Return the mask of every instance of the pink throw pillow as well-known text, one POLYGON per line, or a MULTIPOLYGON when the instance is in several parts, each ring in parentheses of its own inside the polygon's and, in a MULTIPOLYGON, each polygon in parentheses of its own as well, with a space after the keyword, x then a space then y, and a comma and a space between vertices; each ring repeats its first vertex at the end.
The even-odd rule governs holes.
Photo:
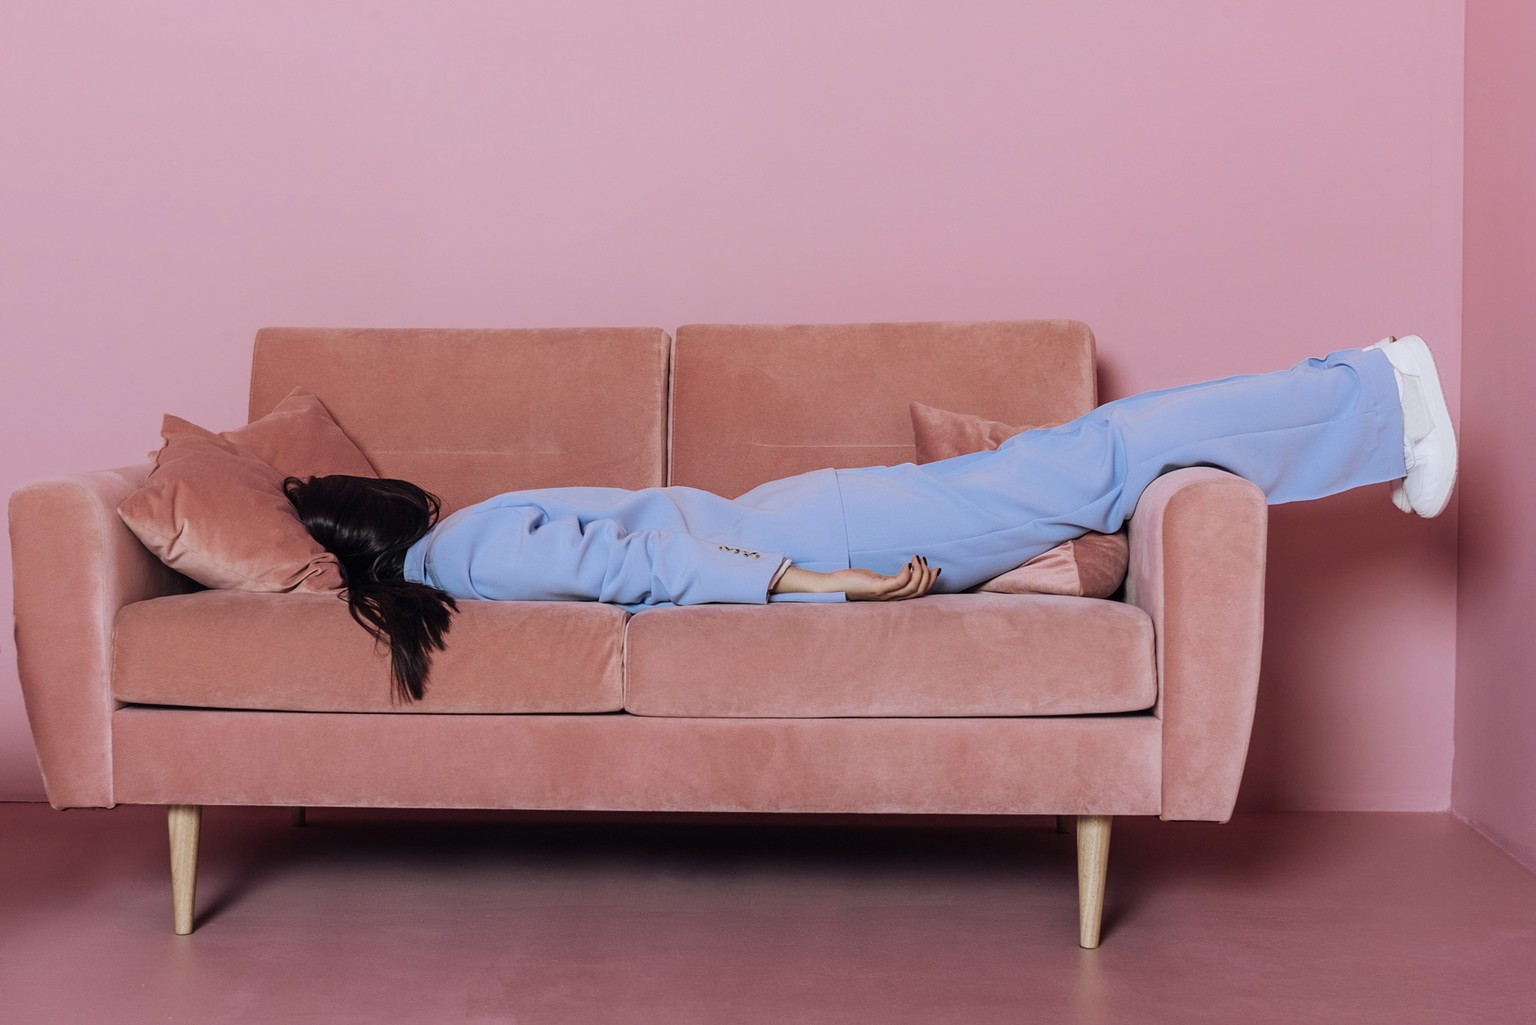
POLYGON ((295 388, 268 415, 239 428, 221 432, 220 436, 266 462, 282 476, 323 476, 336 474, 377 478, 376 470, 355 444, 342 430, 318 397, 301 388, 295 388))
MULTIPOLYGON (((975 588, 980 591, 1007 593, 1044 593, 1103 598, 1115 593, 1126 575, 1129 557, 1128 542, 1124 530, 1111 535, 1091 533, 1064 543, 975 588)), ((972 452, 995 449, 1004 441, 1031 426, 1050 427, 1056 424, 1013 426, 973 415, 953 412, 913 402, 910 407, 918 463, 925 463, 972 452)))
POLYGON ((342 432, 318 398, 297 388, 271 414, 244 427, 217 435, 178 417, 165 415, 162 430, 163 443, 146 484, 120 504, 118 514, 141 541, 170 567, 207 586, 256 591, 338 592, 343 585, 336 559, 316 542, 303 526, 281 488, 284 477, 341 473, 372 477, 378 475, 354 443, 342 432))

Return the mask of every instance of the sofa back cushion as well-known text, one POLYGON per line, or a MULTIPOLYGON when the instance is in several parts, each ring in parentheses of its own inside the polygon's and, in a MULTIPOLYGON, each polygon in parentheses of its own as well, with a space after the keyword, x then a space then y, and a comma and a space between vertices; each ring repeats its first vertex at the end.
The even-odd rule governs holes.
POLYGON ((1062 422, 1093 408, 1096 399, 1094 338, 1085 324, 1061 320, 1028 321, 812 325, 688 325, 677 330, 672 377, 670 483, 702 488, 733 497, 765 481, 823 467, 850 467, 908 462, 916 455, 909 409, 913 401, 1011 423, 1062 422))
POLYGON ((253 420, 270 412, 291 389, 301 385, 317 395, 382 476, 408 479, 440 495, 446 513, 508 490, 573 485, 646 487, 665 483, 665 408, 669 338, 662 330, 639 328, 475 330, 268 328, 258 332, 253 359, 250 416, 253 420))

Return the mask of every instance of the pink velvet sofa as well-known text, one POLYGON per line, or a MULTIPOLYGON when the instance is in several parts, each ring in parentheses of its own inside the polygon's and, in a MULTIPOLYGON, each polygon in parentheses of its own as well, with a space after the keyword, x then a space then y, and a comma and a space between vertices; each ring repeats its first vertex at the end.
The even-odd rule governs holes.
MULTIPOLYGON (((25 703, 50 801, 55 807, 169 806, 175 930, 192 931, 199 811, 206 804, 516 809, 1038 814, 1077 817, 1081 945, 1096 946, 1112 817, 1226 820, 1232 811, 1249 741, 1260 655, 1267 506, 1257 487, 1212 467, 1172 471, 1143 494, 1129 527, 1130 568, 1122 600, 970 592, 889 604, 698 606, 629 613, 600 603, 464 603, 424 703, 390 706, 384 658, 333 595, 202 590, 162 565, 118 519, 116 505, 146 479, 148 465, 62 477, 21 488, 10 500, 19 663, 25 703)), ((1019 424, 1067 420, 1096 404, 1094 337, 1070 320, 977 323, 680 327, 674 339, 657 329, 443 331, 267 329, 256 337, 249 412, 260 418, 296 385, 312 389, 382 474, 412 479, 440 494, 448 511, 508 489, 561 485, 691 485, 733 496, 767 479, 820 467, 905 462, 913 457, 911 401, 1019 424)))

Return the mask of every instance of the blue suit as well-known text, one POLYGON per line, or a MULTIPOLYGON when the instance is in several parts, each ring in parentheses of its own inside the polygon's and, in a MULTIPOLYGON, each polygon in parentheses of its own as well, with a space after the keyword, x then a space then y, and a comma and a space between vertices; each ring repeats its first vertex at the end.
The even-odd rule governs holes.
MULTIPOLYGON (((857 566, 893 574, 915 553, 943 572, 936 591, 966 590, 1076 536, 1119 530, 1147 484, 1170 469, 1198 465, 1221 466, 1260 485, 1272 504, 1315 498, 1405 475, 1402 411, 1392 366, 1381 351, 1344 350, 1273 374, 1247 375, 1141 394, 1112 402, 1060 427, 1022 432, 992 450, 921 465, 818 470, 764 484, 733 500, 679 486, 635 490, 583 487, 514 491, 452 513, 407 552, 404 576, 442 588, 456 598, 508 600, 596 600, 639 608, 712 602, 764 603, 770 581, 786 558, 802 568, 825 571, 857 566)), ((784 594, 771 601, 842 600, 842 595, 784 594)))

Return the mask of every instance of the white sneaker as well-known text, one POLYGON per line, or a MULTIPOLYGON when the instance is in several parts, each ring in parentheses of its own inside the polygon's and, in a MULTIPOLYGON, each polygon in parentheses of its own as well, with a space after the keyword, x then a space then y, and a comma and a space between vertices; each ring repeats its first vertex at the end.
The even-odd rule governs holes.
POLYGON ((1397 339, 1386 339, 1367 348, 1380 348, 1393 364, 1404 416, 1404 447, 1407 476, 1392 485, 1392 498, 1398 508, 1427 518, 1439 515, 1448 503, 1457 472, 1458 452, 1454 430, 1435 363, 1427 345, 1419 336, 1412 335, 1397 339))

